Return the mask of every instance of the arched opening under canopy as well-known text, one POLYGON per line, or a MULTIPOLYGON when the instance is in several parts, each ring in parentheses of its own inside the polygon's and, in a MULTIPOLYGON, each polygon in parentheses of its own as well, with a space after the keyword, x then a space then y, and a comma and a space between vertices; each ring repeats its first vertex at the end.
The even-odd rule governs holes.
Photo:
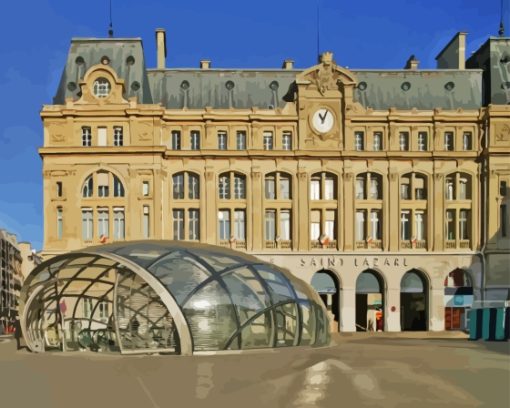
POLYGON ((381 275, 376 270, 366 270, 359 275, 356 282, 356 331, 384 331, 384 281, 381 275))
POLYGON ((401 281, 400 309, 401 311, 401 331, 426 331, 428 328, 428 287, 427 280, 424 275, 420 271, 413 269, 404 274, 401 281))
POLYGON ((445 326, 445 330, 467 330, 467 325, 466 321, 467 311, 471 308, 473 301, 473 287, 471 279, 469 275, 464 269, 456 268, 447 275, 444 282, 445 326))
POLYGON ((340 295, 340 291, 338 279, 332 271, 322 269, 322 270, 317 272, 313 275, 311 283, 312 287, 316 290, 323 302, 327 310, 330 317, 331 329, 333 331, 339 331, 340 313, 339 301, 340 295))

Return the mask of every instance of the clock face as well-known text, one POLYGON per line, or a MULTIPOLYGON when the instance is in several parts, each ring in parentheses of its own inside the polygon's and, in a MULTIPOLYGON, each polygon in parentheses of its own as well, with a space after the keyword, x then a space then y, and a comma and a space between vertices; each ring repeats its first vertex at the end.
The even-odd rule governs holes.
POLYGON ((320 133, 326 133, 330 131, 333 127, 334 123, 334 119, 333 114, 329 109, 325 108, 319 108, 313 115, 312 120, 312 124, 316 131, 320 133))

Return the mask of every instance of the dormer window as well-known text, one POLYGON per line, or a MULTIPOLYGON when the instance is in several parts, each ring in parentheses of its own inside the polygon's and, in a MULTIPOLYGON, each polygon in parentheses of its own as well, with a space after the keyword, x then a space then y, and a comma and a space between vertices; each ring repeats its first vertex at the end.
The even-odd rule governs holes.
POLYGON ((108 96, 109 96, 111 90, 111 86, 109 81, 105 78, 101 77, 101 78, 96 79, 93 84, 93 92, 96 97, 100 98, 104 98, 108 96))

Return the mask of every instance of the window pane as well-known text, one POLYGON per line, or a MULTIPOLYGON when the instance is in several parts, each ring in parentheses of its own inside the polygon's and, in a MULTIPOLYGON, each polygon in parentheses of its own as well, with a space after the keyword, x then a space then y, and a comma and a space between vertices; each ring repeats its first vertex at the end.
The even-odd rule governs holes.
POLYGON ((290 186, 290 178, 286 176, 281 175, 280 178, 280 195, 279 199, 281 199, 286 200, 291 199, 290 186))
POLYGON ((99 209, 98 212, 98 235, 100 238, 103 237, 108 237, 109 235, 109 213, 108 209, 99 209))
POLYGON ((176 240, 183 240, 184 238, 184 210, 180 209, 176 209, 178 210, 173 210, 173 239, 176 240))
POLYGON ((356 199, 363 200, 361 199, 365 199, 365 178, 363 177, 357 177, 356 180, 356 199))
POLYGON ((246 192, 245 177, 240 175, 235 175, 234 178, 234 198, 237 199, 245 199, 246 197, 246 192))
POLYGON ((276 211, 274 210, 266 210, 265 213, 265 238, 268 242, 269 241, 275 240, 276 236, 276 223, 275 225, 276 211))
POLYGON ((230 238, 230 212, 227 210, 220 210, 218 213, 218 223, 219 239, 222 240, 229 240, 230 238))
POLYGON ((320 179, 314 178, 312 178, 310 184, 310 199, 313 200, 319 200, 320 198, 320 179))
POLYGON ((380 199, 380 188, 378 176, 374 174, 371 174, 370 183, 370 198, 373 199, 380 199))
POLYGON ((222 199, 230 199, 230 177, 227 173, 227 175, 224 175, 220 176, 219 181, 219 198, 222 199))
POLYGON ((366 232, 365 223, 365 211, 357 211, 356 214, 356 240, 358 241, 362 241, 366 239, 365 230, 366 232))
POLYGON ((235 210, 234 216, 235 216, 234 220, 235 224, 234 237, 237 241, 238 240, 244 241, 246 236, 245 233, 245 211, 243 210, 235 210))
POLYGON ((192 209, 190 210, 189 211, 189 239, 192 240, 199 240, 200 238, 200 227, 199 210, 197 209, 192 209))
POLYGON ((237 150, 242 150, 246 149, 246 133, 242 131, 238 131, 236 135, 236 144, 237 150))
POLYGON ((401 240, 409 240, 411 239, 410 232, 410 222, 409 218, 410 212, 408 211, 402 211, 401 214, 401 240))
POLYGON ((124 210, 122 209, 114 209, 114 239, 117 240, 123 240, 125 237, 125 219, 124 210))
POLYGON ((188 173, 188 191, 189 199, 199 199, 199 189, 200 189, 198 176, 191 174, 188 173))
POLYGON ((275 181, 274 176, 267 176, 265 179, 265 198, 268 199, 275 199, 275 181))
POLYGON ((280 214, 280 229, 279 234, 281 239, 284 240, 291 240, 291 217, 290 210, 282 210, 280 214))
POLYGON ((327 200, 331 200, 335 199, 335 191, 334 178, 332 177, 326 177, 325 182, 325 190, 324 199, 327 200))
POLYGON ((173 198, 176 199, 184 199, 184 173, 182 173, 173 176, 173 198))

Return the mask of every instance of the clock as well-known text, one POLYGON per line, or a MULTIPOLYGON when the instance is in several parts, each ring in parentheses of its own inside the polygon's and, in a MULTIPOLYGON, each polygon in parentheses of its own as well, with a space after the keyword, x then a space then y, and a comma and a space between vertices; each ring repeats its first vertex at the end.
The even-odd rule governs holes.
POLYGON ((313 114, 311 122, 314 128, 317 132, 322 134, 327 133, 332 130, 334 123, 334 118, 333 114, 329 109, 325 108, 320 108, 313 114))

